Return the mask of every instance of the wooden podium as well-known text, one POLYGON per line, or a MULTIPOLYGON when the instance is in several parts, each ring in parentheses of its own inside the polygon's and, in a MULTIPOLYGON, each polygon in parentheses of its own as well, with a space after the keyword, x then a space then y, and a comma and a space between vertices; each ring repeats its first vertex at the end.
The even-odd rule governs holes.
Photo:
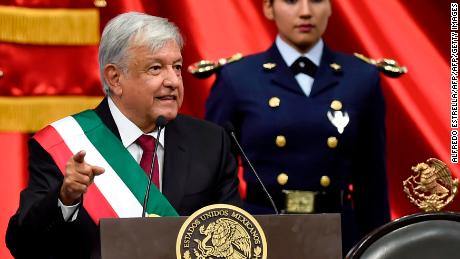
MULTIPOLYGON (((337 259, 342 258, 341 245, 341 231, 340 214, 319 214, 291 215, 271 215, 253 216, 258 222, 265 233, 267 244, 267 259, 281 259, 310 258, 321 259, 325 258, 337 259)), ((162 217, 160 218, 135 218, 113 219, 102 219, 100 223, 101 239, 101 254, 103 259, 118 259, 155 258, 176 259, 176 241, 180 228, 188 217, 162 217)))

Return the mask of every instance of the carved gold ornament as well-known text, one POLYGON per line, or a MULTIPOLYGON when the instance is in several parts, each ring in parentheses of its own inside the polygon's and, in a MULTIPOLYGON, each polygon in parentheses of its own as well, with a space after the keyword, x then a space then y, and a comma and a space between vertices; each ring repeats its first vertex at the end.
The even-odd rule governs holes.
POLYGON ((451 173, 446 164, 435 158, 430 158, 424 163, 420 163, 410 169, 415 173, 404 181, 403 180, 404 191, 411 202, 426 212, 432 212, 441 210, 452 201, 457 193, 458 187, 458 179, 452 178, 451 173))

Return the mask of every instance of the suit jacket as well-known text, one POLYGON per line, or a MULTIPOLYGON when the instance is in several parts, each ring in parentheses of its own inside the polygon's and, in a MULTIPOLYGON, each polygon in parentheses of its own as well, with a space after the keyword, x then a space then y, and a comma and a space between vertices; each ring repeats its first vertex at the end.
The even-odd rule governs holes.
MULTIPOLYGON (((98 228, 83 207, 79 210, 77 218, 74 222, 64 222, 61 210, 57 205, 60 188, 62 184, 63 176, 49 154, 32 138, 29 142, 29 167, 30 177, 28 187, 21 192, 20 205, 17 212, 10 220, 7 232, 6 243, 13 255, 19 258, 99 258, 99 233, 98 228)), ((189 215, 201 207, 216 203, 225 203, 240 205, 240 199, 237 191, 238 183, 236 175, 236 164, 234 156, 230 153, 230 141, 224 130, 216 125, 190 117, 179 114, 176 119, 169 122, 166 127, 163 181, 163 193, 180 215, 189 215)), ((105 98, 95 111, 107 127, 120 139, 120 135, 109 109, 107 101, 105 98)))
MULTIPOLYGON (((234 124, 238 138, 258 173, 281 210, 284 206, 282 190, 304 190, 313 191, 319 194, 332 193, 343 196, 342 206, 327 212, 341 212, 345 229, 344 240, 355 240, 376 227, 390 221, 387 193, 385 149, 384 102, 377 69, 351 56, 332 51, 325 46, 312 88, 311 94, 307 97, 301 89, 294 76, 284 61, 275 44, 271 48, 264 52, 246 57, 239 61, 224 66, 219 72, 206 104, 206 119, 222 124, 229 120, 234 124), (337 127, 328 119, 327 112, 335 112, 330 106, 334 100, 341 102, 342 106, 339 110, 348 114, 350 120, 343 132, 339 133, 337 127), (330 179, 330 185, 324 186, 321 179, 330 179), (288 177, 286 183, 279 177, 280 173, 288 177), (269 101, 273 98, 278 98, 279 103, 269 101), (270 62, 277 65, 270 67, 270 62)), ((250 213, 268 213, 272 212, 265 196, 256 194, 260 188, 255 177, 244 162, 244 177, 248 184, 246 208, 250 213)))

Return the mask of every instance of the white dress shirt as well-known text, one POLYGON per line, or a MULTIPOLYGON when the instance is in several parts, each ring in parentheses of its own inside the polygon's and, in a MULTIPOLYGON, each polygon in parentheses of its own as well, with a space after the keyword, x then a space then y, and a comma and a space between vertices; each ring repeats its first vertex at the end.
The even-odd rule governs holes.
MULTIPOLYGON (((275 43, 282 57, 288 66, 290 67, 299 57, 304 56, 311 60, 313 63, 319 67, 321 58, 323 52, 324 44, 323 40, 321 39, 306 53, 300 53, 294 48, 288 44, 278 35, 276 38, 275 43)), ((295 78, 306 96, 309 96, 313 85, 314 78, 302 73, 300 73, 295 76, 295 78)))

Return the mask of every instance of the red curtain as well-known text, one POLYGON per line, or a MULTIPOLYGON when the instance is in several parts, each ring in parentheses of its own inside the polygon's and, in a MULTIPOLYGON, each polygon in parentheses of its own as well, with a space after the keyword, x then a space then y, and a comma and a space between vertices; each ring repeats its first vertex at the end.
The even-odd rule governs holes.
MULTIPOLYGON (((334 49, 350 53, 357 52, 373 58, 386 57, 396 59, 399 63, 408 67, 409 73, 397 79, 383 77, 383 86, 387 104, 388 170, 390 199, 393 218, 417 212, 416 207, 410 204, 403 191, 402 181, 411 175, 411 167, 431 157, 436 157, 447 163, 456 176, 460 177, 458 164, 450 163, 450 0, 405 1, 393 0, 332 0, 333 12, 325 38, 328 45, 334 49)), ((107 6, 100 9, 101 27, 116 14, 127 11, 140 11, 168 18, 180 27, 186 39, 184 52, 185 66, 203 58, 213 60, 240 52, 245 55, 264 50, 270 46, 275 35, 274 26, 263 18, 261 10, 262 0, 229 0, 225 1, 199 0, 154 1, 150 0, 107 0, 107 6)), ((0 94, 4 96, 43 95, 100 95, 95 47, 46 47, 0 42, 0 69, 14 73, 15 68, 19 71, 13 82, 0 77, 0 94), (35 71, 34 80, 30 80, 27 70, 35 71), (57 75, 69 75, 57 80, 57 75), (8 92, 13 86, 18 90, 8 92), (54 87, 50 91, 48 84, 54 87)), ((0 236, 4 236, 7 219, 17 206, 19 190, 24 187, 26 175, 25 169, 27 154, 25 146, 27 136, 23 133, 0 133, 1 172, 7 177, 0 188, 3 192, 0 213, 0 236)), ((204 115, 204 104, 214 77, 204 80, 195 79, 184 70, 185 96, 182 112, 199 117, 204 115)), ((2 0, 0 5, 7 5, 40 8, 95 8, 92 0, 67 1, 57 0, 12 1, 2 0)), ((460 210, 460 202, 457 198, 446 210, 460 210)), ((0 246, 0 258, 8 258, 6 248, 0 246)))
POLYGON ((15 212, 18 206, 19 200, 19 194, 21 190, 25 185, 27 180, 26 166, 27 162, 27 150, 26 143, 28 136, 27 134, 17 133, 8 133, 4 132, 0 134, 0 154, 1 160, 0 167, 0 171, 2 175, 2 179, 0 182, 0 249, 0 258, 11 258, 11 256, 5 245, 5 235, 7 226, 9 219, 15 212))

